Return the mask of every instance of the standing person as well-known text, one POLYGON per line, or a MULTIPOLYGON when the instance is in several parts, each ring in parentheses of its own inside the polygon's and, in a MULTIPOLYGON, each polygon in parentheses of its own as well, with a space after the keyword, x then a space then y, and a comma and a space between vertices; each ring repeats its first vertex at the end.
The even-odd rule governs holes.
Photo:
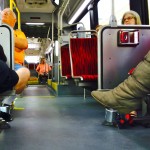
MULTIPOLYGON (((128 78, 121 83, 115 88, 109 91, 92 91, 91 95, 100 103, 106 107, 112 108, 117 110, 121 113, 129 113, 134 115, 135 116, 137 115, 136 111, 133 111, 141 108, 141 104, 143 97, 144 97, 149 93, 150 93, 150 68, 150 50, 148 53, 143 60, 143 61, 140 62, 134 70, 132 69, 133 72, 132 73, 128 78)), ((141 25, 141 20, 139 14, 134 11, 127 11, 129 12, 125 12, 122 18, 122 24, 127 25, 141 25)))
MULTIPOLYGON (((24 50, 27 49, 28 45, 28 42, 24 34, 21 30, 14 30, 14 42, 15 48, 14 55, 15 69, 19 77, 19 81, 17 86, 15 87, 19 90, 20 89, 21 91, 25 88, 27 83, 30 76, 30 71, 26 68, 22 66, 24 61, 24 50)), ((14 28, 16 21, 16 16, 14 12, 8 8, 5 8, 1 13, 2 18, 2 22, 6 24, 7 24, 13 28, 14 28)))
POLYGON ((41 58, 40 61, 39 65, 37 66, 36 70, 38 73, 39 77, 39 81, 42 82, 42 78, 44 77, 48 77, 49 70, 50 71, 51 71, 51 67, 50 67, 48 63, 47 65, 45 58, 41 58))

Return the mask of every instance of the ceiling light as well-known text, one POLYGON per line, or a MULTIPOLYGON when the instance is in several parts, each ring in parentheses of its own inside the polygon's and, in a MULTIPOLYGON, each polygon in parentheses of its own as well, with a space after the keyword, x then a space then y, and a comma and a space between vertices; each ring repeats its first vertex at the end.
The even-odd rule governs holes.
POLYGON ((51 0, 52 2, 55 6, 59 6, 59 0, 51 0))
POLYGON ((46 23, 26 23, 26 25, 44 25, 46 23))

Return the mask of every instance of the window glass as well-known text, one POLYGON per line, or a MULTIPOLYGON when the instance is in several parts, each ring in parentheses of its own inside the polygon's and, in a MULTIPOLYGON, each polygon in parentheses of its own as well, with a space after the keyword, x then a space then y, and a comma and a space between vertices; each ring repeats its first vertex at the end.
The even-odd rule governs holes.
POLYGON ((25 56, 25 59, 27 63, 35 63, 35 64, 39 62, 39 56, 25 56))
MULTIPOLYGON (((109 24, 109 20, 112 13, 112 0, 100 0, 98 3, 98 21, 100 25, 107 25, 109 24)), ((129 0, 114 0, 114 14, 117 20, 117 24, 120 25, 121 23, 121 19, 123 15, 125 12, 130 10, 129 4, 129 0)))
MULTIPOLYGON (((84 24, 85 30, 90 30, 90 16, 88 11, 87 14, 78 22, 82 22, 84 24)), ((77 24, 77 30, 81 25, 80 23, 78 26, 77 24)))

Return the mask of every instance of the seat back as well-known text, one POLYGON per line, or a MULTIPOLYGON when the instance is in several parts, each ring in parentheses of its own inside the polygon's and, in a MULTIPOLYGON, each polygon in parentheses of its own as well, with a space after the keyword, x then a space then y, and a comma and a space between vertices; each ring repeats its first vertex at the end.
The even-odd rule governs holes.
MULTIPOLYGON (((6 62, 9 67, 9 68, 14 69, 14 46, 13 29, 9 26, 5 24, 1 25, 0 26, 0 44, 3 48, 5 54, 7 58, 7 62, 6 62)), ((15 95, 15 91, 13 90, 11 91, 7 91, 0 94, 1 99, 3 102, 1 103, 6 103, 7 100, 8 102, 7 98, 8 100, 8 96, 13 95, 13 96, 15 95)))
POLYGON ((0 25, 0 45, 3 47, 5 55, 6 55, 7 59, 7 65, 12 69, 14 69, 14 44, 13 31, 11 27, 7 25, 3 24, 4 25, 0 25))
POLYGON ((71 63, 72 77, 75 78, 82 77, 84 81, 85 80, 96 80, 97 78, 97 38, 71 38, 70 41, 70 47, 71 63))
POLYGON ((61 76, 66 78, 67 79, 71 78, 71 71, 70 56, 69 49, 69 45, 65 45, 61 47, 60 52, 61 57, 59 58, 61 58, 60 63, 61 61, 61 76))
POLYGON ((137 26, 121 26, 113 27, 107 26, 103 27, 99 35, 100 35, 98 43, 100 43, 99 47, 98 45, 99 50, 99 54, 98 59, 99 57, 98 63, 99 65, 98 70, 99 68, 99 73, 98 78, 100 79, 99 82, 99 89, 112 89, 122 82, 123 81, 129 76, 128 74, 129 70, 135 67, 139 62, 143 60, 145 55, 147 54, 150 49, 150 26, 139 25, 141 26, 135 25, 137 26), (139 43, 134 45, 131 44, 122 46, 118 45, 119 43, 118 39, 119 35, 118 34, 120 30, 126 31, 125 30, 131 31, 132 30, 136 30, 140 33, 139 34, 135 39, 139 38, 139 43))

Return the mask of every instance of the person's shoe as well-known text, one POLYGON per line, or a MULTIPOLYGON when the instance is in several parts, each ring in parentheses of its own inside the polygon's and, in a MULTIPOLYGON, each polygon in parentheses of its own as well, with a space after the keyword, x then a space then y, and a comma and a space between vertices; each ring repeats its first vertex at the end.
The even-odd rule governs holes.
POLYGON ((108 97, 106 100, 106 95, 110 93, 110 91, 96 90, 98 91, 92 91, 91 94, 95 99, 96 100, 104 106, 108 108, 112 108, 115 104, 116 105, 118 104, 114 101, 108 99, 108 97))
POLYGON ((108 108, 112 108, 116 110, 120 113, 127 114, 125 113, 129 113, 134 110, 141 109, 141 102, 140 100, 130 99, 130 102, 127 101, 129 100, 123 99, 120 97, 115 97, 113 93, 113 90, 109 90, 111 91, 92 91, 91 95, 101 104, 105 107, 108 108))
POLYGON ((7 122, 9 122, 13 120, 12 116, 8 113, 2 112, 0 112, 0 116, 7 122))
POLYGON ((0 120, 0 128, 1 130, 4 129, 8 129, 12 127, 8 124, 9 123, 3 120, 0 120))

